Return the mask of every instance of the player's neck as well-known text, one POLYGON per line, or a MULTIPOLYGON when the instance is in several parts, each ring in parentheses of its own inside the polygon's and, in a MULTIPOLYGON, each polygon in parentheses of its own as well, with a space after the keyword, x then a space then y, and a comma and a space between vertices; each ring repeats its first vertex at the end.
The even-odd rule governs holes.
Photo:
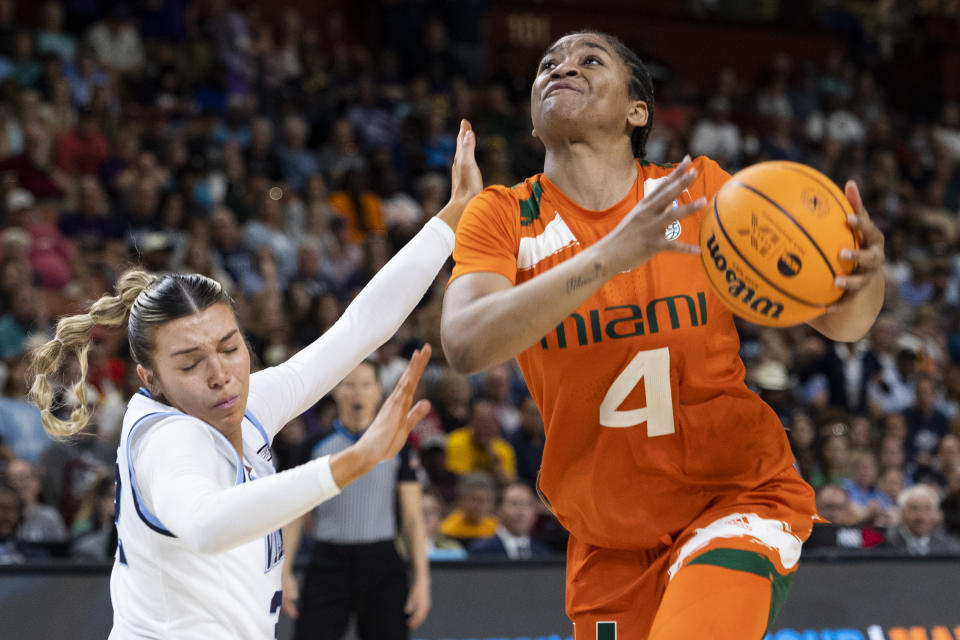
POLYGON ((566 196, 585 209, 600 211, 610 208, 622 200, 634 186, 638 170, 629 144, 614 145, 601 143, 577 142, 549 146, 545 158, 544 173, 566 196))

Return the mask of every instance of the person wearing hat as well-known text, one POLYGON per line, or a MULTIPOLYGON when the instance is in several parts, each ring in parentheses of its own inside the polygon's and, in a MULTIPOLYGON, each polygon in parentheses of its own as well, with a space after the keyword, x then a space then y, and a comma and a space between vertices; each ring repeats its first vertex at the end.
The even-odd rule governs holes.
POLYGON ((446 467, 446 437, 438 434, 426 438, 421 445, 420 452, 420 461, 427 478, 428 486, 434 490, 446 505, 456 503, 460 476, 446 467))

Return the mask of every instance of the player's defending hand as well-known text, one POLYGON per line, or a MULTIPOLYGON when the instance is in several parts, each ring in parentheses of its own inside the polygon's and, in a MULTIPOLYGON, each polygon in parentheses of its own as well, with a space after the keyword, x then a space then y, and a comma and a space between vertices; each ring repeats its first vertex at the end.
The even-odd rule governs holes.
POLYGON ((447 204, 437 215, 455 231, 461 216, 468 202, 484 188, 481 173, 475 159, 476 143, 476 137, 471 124, 468 120, 462 119, 456 142, 456 151, 451 171, 451 197, 447 204))
POLYGON ((422 349, 416 350, 394 390, 385 401, 374 420, 357 443, 358 448, 363 448, 375 465, 398 454, 405 443, 412 428, 426 416, 430 408, 429 400, 421 400, 411 408, 412 401, 424 369, 429 361, 432 350, 430 345, 426 344, 422 349))
POLYGON ((656 190, 648 194, 630 211, 608 237, 609 247, 618 259, 620 271, 627 271, 646 262, 662 250, 690 254, 700 254, 699 245, 667 240, 666 230, 670 224, 694 213, 706 205, 704 197, 675 208, 673 204, 697 177, 697 171, 691 167, 692 161, 687 155, 656 190))
POLYGON ((430 408, 429 400, 421 400, 411 407, 417 386, 431 354, 431 348, 428 343, 422 349, 415 351, 407 367, 395 388, 383 404, 372 423, 355 444, 331 456, 330 467, 334 481, 341 489, 354 480, 372 470, 377 464, 398 454, 405 443, 412 428, 426 416, 430 408))

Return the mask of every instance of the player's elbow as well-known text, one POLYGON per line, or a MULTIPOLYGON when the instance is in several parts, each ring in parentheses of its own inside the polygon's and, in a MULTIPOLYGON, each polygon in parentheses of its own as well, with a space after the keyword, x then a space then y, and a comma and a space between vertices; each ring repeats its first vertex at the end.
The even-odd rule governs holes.
POLYGON ((483 370, 482 355, 475 342, 469 338, 465 331, 456 326, 456 322, 444 318, 441 327, 441 341, 444 354, 450 366, 457 372, 463 374, 471 374, 483 370))

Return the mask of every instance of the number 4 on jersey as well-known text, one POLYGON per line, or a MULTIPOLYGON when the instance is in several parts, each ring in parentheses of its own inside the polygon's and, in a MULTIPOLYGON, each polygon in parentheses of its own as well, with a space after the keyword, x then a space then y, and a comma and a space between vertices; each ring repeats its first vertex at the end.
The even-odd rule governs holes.
POLYGON ((599 421, 602 426, 614 428, 623 428, 632 427, 647 422, 647 436, 652 437, 675 433, 675 427, 670 376, 670 357, 668 347, 656 349, 638 352, 628 365, 623 369, 610 386, 600 406, 599 413, 599 421), (645 390, 646 406, 638 409, 618 410, 621 405, 643 379, 645 390))

